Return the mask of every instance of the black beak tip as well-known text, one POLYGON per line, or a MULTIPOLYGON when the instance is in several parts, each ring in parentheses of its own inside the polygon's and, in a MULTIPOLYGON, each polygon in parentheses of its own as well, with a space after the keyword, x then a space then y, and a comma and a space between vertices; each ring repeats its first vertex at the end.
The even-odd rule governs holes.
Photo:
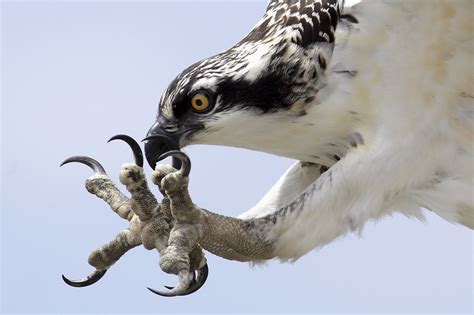
POLYGON ((179 139, 178 135, 173 134, 169 134, 162 130, 160 130, 160 133, 155 132, 151 133, 151 131, 144 140, 145 142, 144 149, 145 153, 145 157, 148 163, 152 169, 155 169, 156 164, 160 156, 167 152, 175 150, 179 150, 179 139))
POLYGON ((151 168, 154 169, 158 161, 159 151, 160 150, 153 146, 153 144, 145 143, 145 158, 151 168))

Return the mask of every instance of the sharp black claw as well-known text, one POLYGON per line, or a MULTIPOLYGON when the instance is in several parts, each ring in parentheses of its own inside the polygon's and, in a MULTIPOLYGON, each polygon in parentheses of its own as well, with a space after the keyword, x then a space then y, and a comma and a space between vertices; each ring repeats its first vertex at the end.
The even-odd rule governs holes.
POLYGON ((199 290, 205 283, 207 279, 209 271, 208 265, 206 263, 203 267, 197 270, 197 274, 196 281, 193 282, 185 293, 181 294, 182 296, 191 294, 199 290))
MULTIPOLYGON (((158 295, 166 297, 172 297, 177 296, 186 295, 190 287, 192 282, 194 282, 195 277, 194 273, 190 273, 189 271, 181 271, 178 275, 179 279, 179 282, 177 286, 173 288, 169 289, 169 291, 161 291, 153 289, 149 287, 148 288, 150 291, 158 295)), ((167 289, 171 287, 166 287, 167 289)))
MULTIPOLYGON (((196 276, 194 272, 192 274, 192 278, 189 286, 192 286, 196 281, 196 276)), ((167 286, 165 285, 164 287, 170 290, 174 289, 175 288, 171 286, 167 286)))
POLYGON ((139 167, 143 167, 144 160, 142 151, 139 144, 131 137, 127 135, 121 134, 114 136, 107 141, 110 142, 116 140, 121 140, 127 143, 131 148, 134 156, 135 162, 135 164, 139 166, 139 167))
POLYGON ((60 166, 62 166, 69 163, 76 162, 84 164, 90 167, 95 173, 100 174, 106 174, 106 172, 102 165, 97 161, 96 160, 86 156, 74 156, 67 159, 63 162, 62 162, 60 166))
POLYGON ((63 281, 67 284, 73 287, 84 287, 89 286, 95 283, 101 279, 105 274, 107 270, 108 269, 104 270, 101 271, 97 270, 96 270, 85 278, 84 278, 80 280, 70 280, 63 275, 62 276, 63 281))
POLYGON ((189 176, 189 175, 191 168, 191 162, 189 158, 184 152, 176 150, 172 151, 170 151, 163 154, 159 157, 157 161, 160 161, 166 158, 172 156, 170 157, 176 158, 180 160, 182 165, 181 166, 180 170, 182 170, 184 176, 189 176))
POLYGON ((170 297, 177 296, 179 295, 175 295, 167 294, 164 292, 159 291, 151 288, 149 287, 146 288, 151 291, 151 292, 156 294, 160 296, 166 297, 170 297))
MULTIPOLYGON (((189 295, 199 290, 205 283, 207 279, 209 271, 208 265, 206 263, 204 266, 196 271, 197 275, 193 272, 193 278, 187 290, 181 294, 178 295, 182 296, 189 295)), ((161 292, 148 288, 151 291, 159 295, 164 296, 161 292)), ((171 290, 175 288, 171 286, 163 286, 167 289, 171 290)))

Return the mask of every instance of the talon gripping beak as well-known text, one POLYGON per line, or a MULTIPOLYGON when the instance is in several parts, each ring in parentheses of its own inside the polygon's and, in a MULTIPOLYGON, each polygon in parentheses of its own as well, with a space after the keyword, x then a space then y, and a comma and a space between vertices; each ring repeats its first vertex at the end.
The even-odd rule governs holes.
POLYGON ((136 166, 143 167, 143 162, 144 160, 142 152, 140 146, 134 139, 127 135, 120 134, 114 136, 108 140, 108 143, 115 140, 121 140, 127 143, 131 148, 134 156, 136 166))
POLYGON ((76 162, 84 164, 88 166, 97 174, 101 174, 105 175, 107 173, 106 172, 102 165, 97 161, 96 160, 86 156, 74 156, 67 159, 63 162, 62 162, 60 166, 62 166, 69 163, 76 162))
POLYGON ((157 162, 171 156, 173 159, 177 159, 181 162, 181 166, 179 170, 183 173, 184 176, 189 176, 189 175, 191 168, 191 162, 189 158, 184 152, 175 150, 174 151, 170 151, 166 153, 165 153, 158 158, 157 162))
POLYGON ((93 284, 100 280, 105 274, 107 270, 108 269, 104 270, 96 270, 85 278, 84 278, 80 280, 70 280, 63 275, 62 276, 63 281, 67 284, 73 287, 85 287, 93 284))

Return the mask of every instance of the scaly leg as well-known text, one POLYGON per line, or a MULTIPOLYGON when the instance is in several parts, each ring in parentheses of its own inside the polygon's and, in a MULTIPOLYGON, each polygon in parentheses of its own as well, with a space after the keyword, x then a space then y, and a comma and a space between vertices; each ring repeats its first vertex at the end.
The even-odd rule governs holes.
POLYGON ((223 216, 200 208, 193 203, 188 191, 189 176, 191 164, 189 158, 181 151, 170 151, 159 158, 159 160, 172 156, 181 160, 182 167, 174 172, 169 173, 169 166, 163 165, 157 165, 152 179, 156 183, 161 177, 161 181, 158 185, 170 201, 171 214, 173 219, 173 227, 170 233, 168 245, 161 253, 160 266, 164 272, 179 275, 179 285, 167 292, 151 290, 159 295, 170 296, 181 295, 184 289, 189 288, 192 275, 194 255, 203 248, 219 256, 229 259, 242 261, 261 260, 274 258, 274 243, 267 237, 268 233, 267 229, 271 228, 277 220, 271 216, 249 220, 245 220, 223 216))
POLYGON ((170 233, 168 242, 165 247, 160 249, 160 266, 162 270, 168 273, 179 275, 179 284, 175 288, 167 287, 170 291, 165 292, 148 288, 153 292, 159 295, 168 296, 186 295, 196 291, 203 285, 206 280, 208 273, 208 269, 205 257, 201 247, 197 242, 198 235, 194 223, 199 221, 194 218, 188 213, 193 209, 190 205, 190 199, 187 193, 188 176, 190 169, 190 160, 184 153, 177 151, 172 151, 168 154, 163 155, 160 159, 172 156, 179 158, 183 164, 180 171, 166 165, 158 165, 152 175, 152 180, 167 197, 163 200, 162 207, 173 217, 173 227, 170 233), (197 280, 195 280, 196 276, 193 270, 197 270, 197 280), (180 213, 188 211, 185 216, 180 213), (183 185, 180 180, 184 181, 183 185))

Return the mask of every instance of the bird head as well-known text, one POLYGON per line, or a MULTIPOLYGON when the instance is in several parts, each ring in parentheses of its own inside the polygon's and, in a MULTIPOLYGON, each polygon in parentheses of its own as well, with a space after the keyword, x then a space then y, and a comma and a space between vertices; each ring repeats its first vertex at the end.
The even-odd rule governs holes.
POLYGON ((173 80, 161 98, 157 118, 147 135, 145 150, 149 164, 154 166, 159 155, 169 150, 175 150, 191 144, 207 144, 239 147, 273 153, 272 147, 281 147, 281 143, 290 140, 284 134, 296 136, 296 127, 291 125, 306 113, 305 109, 317 96, 317 86, 320 69, 317 62, 309 67, 297 57, 299 47, 281 44, 278 48, 265 45, 258 47, 236 47, 224 53, 199 62, 185 70, 173 80))
POLYGON ((154 167, 159 156, 169 150, 176 150, 191 144, 207 144, 237 147, 266 152, 300 159, 297 149, 285 150, 287 143, 298 143, 307 131, 301 121, 307 113, 308 107, 318 101, 318 92, 325 84, 324 71, 331 56, 334 45, 332 33, 336 25, 339 11, 335 1, 326 3, 328 11, 320 12, 322 5, 298 6, 299 11, 281 10, 282 3, 272 0, 265 15, 253 30, 240 42, 229 50, 196 63, 185 70, 174 79, 161 97, 157 117, 146 138, 145 151, 149 164, 154 167), (307 23, 306 20, 311 13, 318 14, 321 24, 307 23))

